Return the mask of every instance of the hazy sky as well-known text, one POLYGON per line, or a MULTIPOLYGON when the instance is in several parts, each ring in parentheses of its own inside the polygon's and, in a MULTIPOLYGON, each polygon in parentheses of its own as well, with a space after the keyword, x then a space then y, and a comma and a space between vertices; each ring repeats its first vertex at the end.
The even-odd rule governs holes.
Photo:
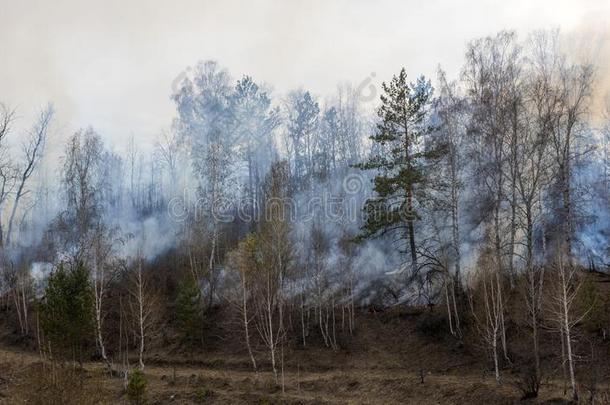
MULTIPOLYGON (((595 33, 597 41, 607 35, 610 18, 610 0, 534 0, 454 1, 450 0, 390 1, 340 0, 310 1, 220 1, 164 1, 0 0, 0 101, 17 108, 24 124, 36 108, 48 101, 54 101, 63 132, 70 132, 81 126, 91 125, 106 138, 119 145, 132 134, 142 141, 152 141, 162 128, 169 126, 174 113, 170 96, 172 82, 185 68, 205 59, 216 59, 236 77, 249 74, 259 81, 271 84, 278 96, 294 87, 304 87, 321 96, 332 94, 338 82, 347 81, 358 84, 375 72, 375 81, 386 80, 403 65, 411 76, 421 73, 433 76, 439 63, 453 76, 458 73, 467 40, 491 34, 503 29, 515 29, 523 38, 530 30, 560 27, 564 33, 595 33)), ((608 83, 607 57, 597 56, 605 70, 601 81, 608 83)), ((607 45, 602 45, 602 55, 609 54, 607 45)))

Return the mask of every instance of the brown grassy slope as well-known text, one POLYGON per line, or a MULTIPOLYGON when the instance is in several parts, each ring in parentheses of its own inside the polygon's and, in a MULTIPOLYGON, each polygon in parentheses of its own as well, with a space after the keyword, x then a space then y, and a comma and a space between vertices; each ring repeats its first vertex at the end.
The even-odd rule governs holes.
MULTIPOLYGON (((147 396, 150 404, 176 403, 180 404, 203 403, 240 404, 273 403, 308 404, 328 403, 379 404, 407 403, 418 404, 460 404, 487 401, 491 403, 513 403, 518 400, 518 394, 508 383, 498 387, 490 378, 479 375, 435 373, 426 376, 425 383, 421 385, 418 373, 402 370, 378 370, 362 369, 308 372, 287 371, 284 379, 285 393, 279 385, 274 384, 272 375, 267 371, 256 374, 252 372, 204 368, 148 366, 146 370, 149 388, 147 396)), ((31 355, 8 353, 4 351, 0 355, 0 367, 4 374, 0 390, 0 404, 32 403, 37 404, 91 404, 95 403, 112 404, 127 403, 120 378, 108 378, 100 364, 89 363, 82 378, 77 374, 59 381, 56 385, 50 382, 51 366, 43 366, 31 355)), ((558 393, 558 387, 554 386, 542 399, 554 398, 558 393)), ((68 367, 56 374, 64 376, 69 375, 68 367)))
MULTIPOLYGON (((250 370, 249 359, 239 345, 219 342, 210 345, 204 350, 155 348, 147 360, 146 374, 149 381, 148 396, 149 403, 157 404, 224 403, 228 404, 285 403, 302 404, 333 403, 378 404, 408 403, 417 404, 514 403, 519 401, 520 393, 511 383, 516 377, 507 367, 503 371, 503 385, 497 386, 485 361, 480 361, 480 353, 471 353, 454 340, 423 335, 417 326, 426 312, 416 311, 388 311, 381 313, 367 313, 359 316, 357 334, 338 352, 313 344, 302 350, 295 341, 285 349, 284 394, 280 384, 275 384, 264 352, 260 346, 256 352, 263 371, 256 373, 250 370), (420 383, 422 370, 424 374, 424 384, 420 383)), ((35 403, 41 404, 66 403, 84 404, 101 403, 107 404, 127 403, 121 378, 108 378, 100 363, 87 363, 84 374, 70 372, 70 367, 53 371, 49 364, 43 366, 35 354, 29 352, 0 349, 0 404, 35 403), (63 376, 53 380, 52 375, 63 376)), ((562 397, 562 383, 554 377, 543 387, 539 402, 562 397)))

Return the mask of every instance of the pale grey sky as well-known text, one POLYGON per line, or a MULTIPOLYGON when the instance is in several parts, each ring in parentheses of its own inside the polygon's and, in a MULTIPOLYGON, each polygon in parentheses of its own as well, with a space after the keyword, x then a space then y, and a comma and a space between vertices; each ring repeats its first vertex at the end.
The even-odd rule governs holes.
MULTIPOLYGON (((54 101, 63 130, 67 133, 81 126, 91 125, 106 138, 119 145, 133 133, 138 139, 151 142, 161 129, 170 124, 174 111, 170 96, 172 82, 185 68, 205 59, 215 59, 236 77, 249 73, 258 81, 270 83, 278 95, 301 86, 321 96, 332 94, 338 82, 359 83, 375 71, 377 81, 386 80, 403 65, 412 77, 421 73, 434 76, 438 64, 442 64, 452 78, 456 75, 462 62, 466 42, 476 37, 492 34, 502 29, 515 29, 523 37, 533 29, 560 28, 565 33, 594 32, 598 40, 607 36, 610 17, 610 0, 496 0, 490 1, 412 0, 319 0, 311 1, 184 0, 164 1, 0 0, 0 101, 18 108, 24 123, 36 108, 48 101, 54 101)), ((609 83, 607 58, 601 56, 602 82, 609 83)), ((609 54, 607 45, 603 45, 602 54, 609 54)))

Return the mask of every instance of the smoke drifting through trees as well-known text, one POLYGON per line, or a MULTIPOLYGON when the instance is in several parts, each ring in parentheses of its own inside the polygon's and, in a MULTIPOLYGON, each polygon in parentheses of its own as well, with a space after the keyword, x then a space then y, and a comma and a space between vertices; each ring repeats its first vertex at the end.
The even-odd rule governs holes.
MULTIPOLYGON (((32 302, 43 300, 44 338, 52 345, 62 336, 58 322, 69 324, 76 320, 51 318, 49 288, 54 288, 59 301, 69 273, 86 269, 89 280, 73 279, 79 292, 91 290, 93 308, 83 314, 75 304, 74 315, 85 326, 95 325, 95 349, 111 371, 130 343, 138 355, 139 368, 144 369, 145 353, 165 322, 178 328, 192 344, 200 342, 207 314, 230 303, 254 369, 260 368, 255 343, 263 344, 277 383, 291 335, 304 347, 317 340, 333 351, 356 330, 355 313, 360 306, 445 305, 451 335, 461 340, 464 317, 471 317, 483 345, 491 354, 497 381, 501 381, 500 362, 511 362, 508 337, 509 303, 519 289, 524 295, 537 379, 541 378, 539 339, 543 313, 548 310, 564 344, 572 390, 576 397, 572 330, 579 316, 570 310, 578 289, 577 268, 584 265, 606 270, 610 259, 610 175, 608 127, 595 128, 586 116, 596 83, 593 66, 576 63, 561 52, 556 33, 537 32, 521 43, 512 32, 504 32, 468 43, 462 74, 452 82, 440 68, 436 88, 423 76, 410 84, 405 68, 384 84, 376 118, 364 109, 358 91, 341 86, 334 97, 324 101, 303 88, 279 97, 247 75, 235 81, 217 62, 206 61, 189 70, 172 95, 177 117, 156 142, 152 154, 132 141, 124 152, 110 151, 93 128, 78 130, 64 146, 57 184, 41 174, 39 166, 53 114, 51 106, 42 111, 18 154, 7 145, 15 115, 9 107, 0 108, 0 199, 1 295, 15 311, 22 335, 30 333, 28 316, 32 302), (48 263, 55 276, 42 295, 49 274, 33 274, 40 263, 48 263), (155 272, 164 260, 170 260, 173 272, 155 272), (51 190, 53 203, 44 200, 44 190, 51 190)), ((81 342, 72 338, 72 346, 84 351, 81 342)))

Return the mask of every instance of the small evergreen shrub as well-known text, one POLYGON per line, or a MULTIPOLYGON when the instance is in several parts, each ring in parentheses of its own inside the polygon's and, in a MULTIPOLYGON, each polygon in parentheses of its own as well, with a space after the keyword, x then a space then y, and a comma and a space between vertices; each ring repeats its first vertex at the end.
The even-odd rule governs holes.
POLYGON ((199 388, 195 393, 195 402, 198 403, 204 403, 209 400, 214 396, 214 392, 211 390, 207 388, 199 388))
POLYGON ((127 389, 127 396, 131 403, 136 404, 144 404, 146 396, 147 381, 144 373, 140 370, 134 370, 130 375, 128 384, 127 389))
POLYGON ((203 320, 202 316, 203 310, 201 303, 201 293, 197 284, 190 276, 180 284, 177 298, 176 299, 176 316, 177 326, 185 343, 194 343, 201 340, 203 325, 203 320))

